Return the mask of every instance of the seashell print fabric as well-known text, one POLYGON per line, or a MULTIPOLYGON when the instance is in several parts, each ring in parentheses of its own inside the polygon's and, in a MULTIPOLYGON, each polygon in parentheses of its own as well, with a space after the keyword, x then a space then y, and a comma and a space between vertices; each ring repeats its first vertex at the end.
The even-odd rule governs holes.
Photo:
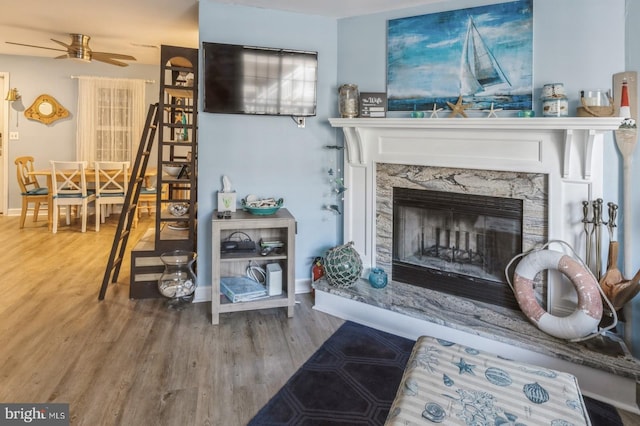
POLYGON ((550 425, 591 425, 575 375, 517 362, 448 341, 427 336, 417 339, 395 399, 385 425, 506 425, 527 426, 550 425))

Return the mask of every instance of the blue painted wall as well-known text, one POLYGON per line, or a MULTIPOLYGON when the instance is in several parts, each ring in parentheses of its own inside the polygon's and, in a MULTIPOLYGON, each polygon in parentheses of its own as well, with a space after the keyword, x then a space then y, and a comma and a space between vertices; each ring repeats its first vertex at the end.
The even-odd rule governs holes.
POLYGON ((337 51, 337 21, 333 19, 264 9, 200 2, 200 42, 216 42, 317 51, 319 64, 317 106, 317 117, 306 118, 306 128, 298 128, 291 117, 279 117, 199 113, 199 171, 198 280, 201 286, 211 284, 211 224, 212 212, 217 206, 217 191, 222 188, 221 177, 228 175, 239 198, 249 195, 283 197, 287 207, 297 220, 296 257, 296 279, 309 279, 312 257, 322 254, 339 240, 341 233, 341 219, 332 212, 322 209, 331 198, 327 168, 336 164, 336 151, 326 149, 325 145, 335 144, 337 131, 329 126, 328 118, 337 115, 336 95, 337 51))
MULTIPOLYGON (((389 19, 497 3, 495 0, 456 0, 396 11, 337 20, 277 11, 200 2, 200 40, 293 48, 319 51, 320 68, 317 117, 307 120, 307 129, 298 129, 289 118, 260 117, 200 114, 199 255, 199 280, 202 286, 210 284, 210 214, 216 206, 215 193, 221 187, 220 178, 225 174, 230 176, 240 197, 250 193, 281 196, 298 220, 296 279, 307 279, 310 258, 341 241, 341 221, 322 209, 328 198, 327 165, 336 164, 337 156, 322 147, 327 144, 341 143, 342 135, 328 127, 327 118, 337 115, 337 87, 344 83, 357 83, 361 91, 386 91, 386 23, 389 19)), ((640 6, 628 0, 563 0, 534 0, 534 99, 539 98, 540 88, 546 83, 563 82, 570 97, 570 110, 575 111, 580 90, 591 88, 610 88, 612 74, 640 68, 640 52, 631 44, 640 38, 640 29, 624 22, 639 22, 640 6)), ((605 138, 605 201, 620 202, 622 188, 621 159, 611 135, 605 138)), ((634 353, 640 353, 640 302, 636 300, 634 323, 634 353)), ((633 226, 633 235, 640 237, 640 224, 619 216, 621 226, 633 226)), ((640 193, 629 200, 640 212, 640 193)), ((634 261, 634 268, 640 268, 640 261, 634 261)), ((536 104, 538 116, 542 112, 536 104)), ((627 276, 636 271, 625 271, 627 276)), ((640 250, 639 242, 634 252, 640 250)))

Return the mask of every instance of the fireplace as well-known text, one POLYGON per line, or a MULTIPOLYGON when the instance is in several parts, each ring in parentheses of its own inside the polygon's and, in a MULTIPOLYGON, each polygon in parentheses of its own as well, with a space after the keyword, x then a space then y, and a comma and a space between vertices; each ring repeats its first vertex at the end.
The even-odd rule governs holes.
POLYGON ((393 188, 392 276, 394 280, 512 309, 518 308, 515 298, 504 277, 504 271, 510 259, 522 251, 523 200, 517 199, 463 194, 404 188, 393 188))
MULTIPOLYGON (((345 242, 352 241, 362 258, 365 269, 376 266, 385 269, 393 281, 392 260, 393 206, 392 189, 398 187, 516 199, 523 201, 522 251, 527 251, 549 240, 567 241, 579 254, 585 251, 582 218, 582 201, 602 197, 603 167, 603 135, 618 127, 621 119, 612 117, 595 119, 577 118, 539 118, 529 119, 507 118, 429 119, 420 120, 399 118, 375 119, 330 119, 332 126, 342 128, 345 138, 344 181, 347 190, 344 194, 343 237, 345 242)), ((572 285, 560 274, 549 271, 546 275, 547 283, 536 289, 536 296, 550 314, 561 316, 569 315, 575 308, 577 298, 572 285)))
MULTIPOLYGON (((585 253, 581 201, 602 197, 603 167, 603 148, 610 139, 611 130, 618 129, 620 118, 554 118, 513 118, 423 119, 396 118, 330 119, 331 126, 342 129, 345 136, 343 234, 343 241, 353 241, 363 261, 365 272, 372 267, 381 267, 391 274, 388 286, 383 289, 375 289, 364 279, 349 289, 337 288, 320 279, 316 285, 314 309, 412 338, 425 334, 451 341, 463 342, 476 348, 534 364, 571 372, 577 376, 583 390, 617 405, 631 407, 636 410, 636 382, 639 378, 637 362, 628 357, 610 357, 549 336, 532 325, 521 312, 400 282, 393 275, 393 190, 400 188, 514 199, 522 202, 522 247, 524 252, 547 240, 565 240, 579 253, 585 253)), ((569 315, 575 308, 575 289, 550 272, 547 277, 546 295, 537 294, 549 313, 560 316, 569 315)))
MULTIPOLYGON (((547 234, 548 182, 546 174, 536 173, 465 169, 388 163, 377 163, 376 168, 376 249, 375 264, 390 272, 393 280, 511 309, 520 309, 506 280, 504 270, 513 256, 545 243, 547 234)), ((546 307, 548 294, 546 277, 542 276, 536 281, 535 292, 540 304, 546 307)))

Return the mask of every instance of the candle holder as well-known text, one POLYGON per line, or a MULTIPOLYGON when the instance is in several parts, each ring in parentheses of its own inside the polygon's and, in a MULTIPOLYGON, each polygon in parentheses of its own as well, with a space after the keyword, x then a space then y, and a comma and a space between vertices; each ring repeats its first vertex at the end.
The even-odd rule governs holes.
POLYGON ((343 84, 339 89, 339 111, 342 118, 354 118, 358 117, 359 113, 359 95, 358 86, 354 84, 343 84))

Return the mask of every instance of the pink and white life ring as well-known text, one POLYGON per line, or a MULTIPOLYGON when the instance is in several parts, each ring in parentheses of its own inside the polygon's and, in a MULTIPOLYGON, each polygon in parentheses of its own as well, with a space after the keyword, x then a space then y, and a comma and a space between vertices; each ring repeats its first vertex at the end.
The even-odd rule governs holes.
POLYGON ((555 337, 567 339, 575 339, 583 337, 595 331, 601 319, 603 311, 603 306, 598 283, 590 272, 581 264, 569 256, 557 251, 549 250, 538 250, 527 255, 521 260, 514 272, 514 286, 515 296, 522 311, 539 329, 555 337), (567 317, 558 317, 550 314, 543 309, 536 300, 534 292, 534 278, 541 270, 554 269, 559 271, 570 279, 578 295, 578 303, 574 312, 567 317))

